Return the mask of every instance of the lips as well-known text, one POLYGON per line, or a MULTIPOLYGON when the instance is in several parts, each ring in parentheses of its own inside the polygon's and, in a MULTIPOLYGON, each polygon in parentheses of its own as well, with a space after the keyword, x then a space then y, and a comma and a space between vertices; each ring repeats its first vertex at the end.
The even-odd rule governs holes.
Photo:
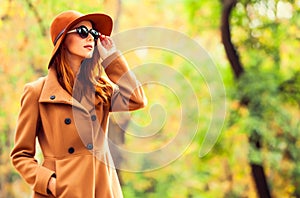
POLYGON ((93 49, 93 46, 91 45, 85 45, 84 48, 91 50, 93 49))

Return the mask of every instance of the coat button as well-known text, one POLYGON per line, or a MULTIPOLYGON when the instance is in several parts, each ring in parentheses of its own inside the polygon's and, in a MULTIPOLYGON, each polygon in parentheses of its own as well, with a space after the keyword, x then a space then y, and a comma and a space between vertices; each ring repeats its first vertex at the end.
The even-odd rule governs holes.
POLYGON ((87 148, 88 150, 92 150, 93 148, 93 144, 89 143, 88 145, 87 143, 87 148))
POLYGON ((70 118, 66 118, 64 122, 66 122, 64 123, 68 125, 71 124, 71 119, 70 118))
POLYGON ((70 154, 74 153, 75 149, 72 147, 71 146, 68 150, 68 151, 70 154))
POLYGON ((51 95, 50 98, 52 100, 53 100, 57 97, 55 95, 51 95))
POLYGON ((96 115, 92 115, 91 118, 92 121, 96 121, 97 118, 96 115))

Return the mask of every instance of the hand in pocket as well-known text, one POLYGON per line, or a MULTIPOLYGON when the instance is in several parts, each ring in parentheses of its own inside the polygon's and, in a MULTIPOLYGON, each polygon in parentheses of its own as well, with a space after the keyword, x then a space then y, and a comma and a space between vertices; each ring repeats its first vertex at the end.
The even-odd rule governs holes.
POLYGON ((48 183, 48 188, 51 192, 54 197, 56 197, 56 178, 52 177, 51 177, 48 183))

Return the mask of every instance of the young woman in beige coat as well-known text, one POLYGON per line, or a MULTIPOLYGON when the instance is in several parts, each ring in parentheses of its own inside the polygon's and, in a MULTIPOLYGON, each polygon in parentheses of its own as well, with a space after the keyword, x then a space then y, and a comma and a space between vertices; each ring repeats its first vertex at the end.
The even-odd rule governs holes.
POLYGON ((119 198, 123 197, 121 189, 108 147, 107 130, 109 112, 116 111, 130 111, 145 107, 146 99, 142 87, 130 70, 125 60, 117 50, 113 41, 110 36, 112 29, 112 19, 108 16, 100 13, 84 15, 75 11, 65 11, 55 17, 50 28, 50 32, 54 47, 48 67, 48 75, 26 85, 21 100, 21 108, 17 124, 14 147, 11 154, 13 164, 19 173, 34 190, 34 197, 92 198, 119 198), (35 142, 37 136, 43 155, 43 163, 39 165, 35 157, 35 142), (104 78, 100 71, 104 71, 111 82, 104 78), (102 65, 101 69, 100 60, 102 65))

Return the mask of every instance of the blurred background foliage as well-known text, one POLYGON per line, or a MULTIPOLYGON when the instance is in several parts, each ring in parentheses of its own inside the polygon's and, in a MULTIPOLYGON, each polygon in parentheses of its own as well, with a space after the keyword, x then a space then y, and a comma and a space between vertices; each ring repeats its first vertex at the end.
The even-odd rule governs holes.
MULTIPOLYGON (((199 122, 198 132, 188 148, 180 158, 164 167, 151 171, 137 173, 121 171, 122 185, 125 197, 196 197, 258 197, 257 188, 252 176, 250 164, 257 164, 263 167, 272 197, 300 197, 300 138, 299 123, 300 87, 299 68, 300 60, 298 56, 300 49, 300 0, 243 0, 235 2, 230 18, 231 37, 244 71, 237 79, 226 56, 221 39, 221 23, 222 9, 230 0, 199 1, 195 0, 100 0, 96 1, 62 0, 0 0, 0 143, 0 197, 11 198, 30 197, 31 191, 29 187, 12 168, 9 157, 9 152, 13 145, 13 139, 20 98, 24 84, 47 74, 47 65, 52 47, 48 30, 53 17, 63 10, 74 9, 84 13, 93 12, 104 12, 111 15, 115 21, 114 33, 146 26, 158 26, 178 31, 185 34, 196 41, 207 50, 222 75, 227 95, 226 99, 227 111, 226 123, 216 145, 206 156, 199 158, 199 152, 203 138, 209 124, 209 116, 211 112, 210 96, 204 81, 195 72, 190 64, 173 54, 151 50, 142 56, 138 53, 126 54, 131 66, 153 61, 165 65, 170 65, 182 74, 192 85, 195 90, 201 110, 201 115, 191 115, 191 124, 199 122), (254 145, 248 140, 256 137, 260 145, 254 145)), ((158 148, 175 135, 180 119, 177 115, 180 103, 194 105, 187 97, 177 98, 171 93, 162 88, 157 88, 145 87, 150 105, 145 109, 133 113, 132 117, 135 122, 146 125, 150 123, 162 114, 149 113, 155 103, 160 103, 170 115, 158 139, 154 139, 149 145, 126 136, 125 147, 147 151, 158 148)), ((152 71, 153 76, 161 71, 152 71)))

